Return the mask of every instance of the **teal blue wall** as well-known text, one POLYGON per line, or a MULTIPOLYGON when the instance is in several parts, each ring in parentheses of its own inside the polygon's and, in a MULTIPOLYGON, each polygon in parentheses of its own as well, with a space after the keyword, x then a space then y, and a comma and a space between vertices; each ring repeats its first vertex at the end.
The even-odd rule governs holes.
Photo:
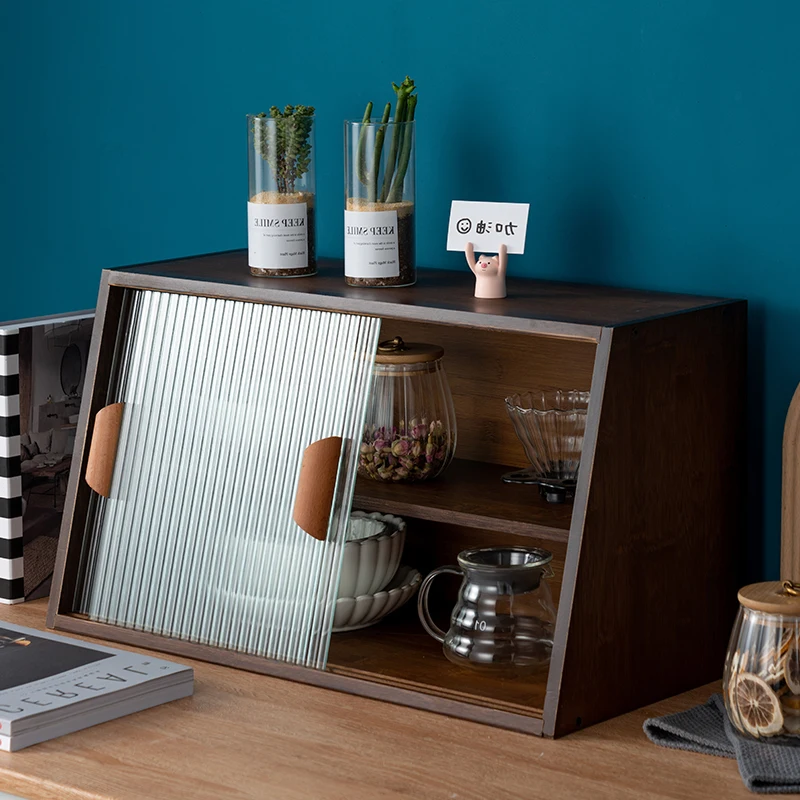
POLYGON ((451 198, 530 201, 527 254, 513 259, 516 271, 534 276, 743 297, 750 299, 751 460, 755 509, 748 555, 755 569, 777 577, 781 429, 786 407, 800 376, 800 282, 797 214, 800 73, 797 40, 800 6, 795 0, 497 0, 407 0, 403 3, 170 0, 71 0, 1 0, 0 5, 0 111, 2 276, 0 320, 92 306, 101 267, 245 246, 245 114, 289 101, 318 107, 319 251, 326 255, 341 255, 342 118, 361 115, 366 100, 386 102, 389 83, 410 72, 420 87, 418 146, 419 261, 423 266, 463 266, 459 256, 442 251, 451 198), (757 531, 763 506, 764 540, 757 531))

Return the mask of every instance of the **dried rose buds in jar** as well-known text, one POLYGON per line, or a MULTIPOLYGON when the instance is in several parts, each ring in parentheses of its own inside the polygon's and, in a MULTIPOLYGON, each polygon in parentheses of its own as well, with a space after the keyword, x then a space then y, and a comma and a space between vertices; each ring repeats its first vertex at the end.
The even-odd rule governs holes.
POLYGON ((418 343, 406 343, 399 337, 379 344, 365 427, 360 446, 358 471, 361 475, 377 480, 391 482, 428 480, 441 473, 453 458, 456 442, 456 424, 452 398, 442 363, 444 351, 440 346, 418 343))

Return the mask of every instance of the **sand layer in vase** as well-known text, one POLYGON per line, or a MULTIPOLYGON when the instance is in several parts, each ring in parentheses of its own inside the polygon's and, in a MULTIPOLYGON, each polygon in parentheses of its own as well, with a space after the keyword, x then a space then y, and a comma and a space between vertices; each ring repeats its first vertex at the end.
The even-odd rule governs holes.
POLYGON ((264 204, 285 204, 306 203, 307 209, 307 248, 308 258, 306 267, 282 268, 272 269, 268 268, 250 267, 251 274, 261 277, 302 277, 316 274, 315 225, 315 194, 307 192, 282 193, 275 191, 265 191, 255 194, 250 198, 250 202, 264 204))
POLYGON ((399 276, 390 277, 364 278, 345 276, 347 284, 353 286, 385 287, 413 285, 416 280, 414 223, 414 204, 410 202, 385 203, 371 202, 361 199, 351 198, 347 200, 346 207, 348 211, 365 212, 373 212, 396 211, 398 220, 398 246, 399 276))

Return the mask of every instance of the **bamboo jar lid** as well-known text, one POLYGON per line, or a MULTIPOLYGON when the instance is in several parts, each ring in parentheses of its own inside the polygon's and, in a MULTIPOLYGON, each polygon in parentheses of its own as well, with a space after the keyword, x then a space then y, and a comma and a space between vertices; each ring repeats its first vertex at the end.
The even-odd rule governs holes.
POLYGON ((800 584, 794 584, 790 581, 775 581, 749 584, 738 591, 738 598, 741 605, 746 608, 757 611, 786 616, 800 616, 800 584))
POLYGON ((432 362, 442 358, 444 354, 444 349, 436 345, 423 343, 405 342, 400 336, 379 343, 375 360, 379 364, 410 364, 432 362))

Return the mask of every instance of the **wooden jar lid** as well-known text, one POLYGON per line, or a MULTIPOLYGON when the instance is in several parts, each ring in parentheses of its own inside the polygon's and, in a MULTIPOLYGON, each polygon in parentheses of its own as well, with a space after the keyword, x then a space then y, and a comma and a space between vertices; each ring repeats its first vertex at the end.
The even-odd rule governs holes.
POLYGON ((375 361, 379 364, 411 364, 437 361, 444 355, 443 347, 424 343, 404 342, 402 338, 398 336, 393 339, 381 342, 378 347, 375 361))
POLYGON ((788 616, 800 616, 800 584, 792 584, 788 581, 774 581, 750 584, 739 590, 738 597, 740 604, 744 607, 757 611, 788 616), (793 590, 797 594, 792 594, 793 590))

